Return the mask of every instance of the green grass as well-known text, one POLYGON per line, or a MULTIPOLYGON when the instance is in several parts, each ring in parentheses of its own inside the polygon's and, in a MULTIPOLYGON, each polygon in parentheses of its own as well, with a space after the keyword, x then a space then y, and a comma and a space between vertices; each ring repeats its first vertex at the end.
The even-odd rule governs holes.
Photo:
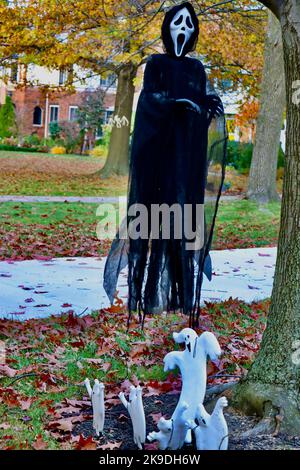
POLYGON ((25 225, 32 224, 46 225, 51 224, 74 224, 74 223, 90 225, 96 223, 96 210, 99 204, 77 203, 26 203, 6 202, 4 203, 0 203, 0 220, 11 224, 20 223, 25 225))
MULTIPOLYGON (((98 207, 103 211, 104 205, 80 203, 24 203, 6 202, 0 204, 0 259, 29 259, 42 256, 50 257, 61 256, 94 256, 107 254, 110 246, 110 239, 98 239, 96 230, 97 224, 101 222, 101 216, 96 214, 98 207)), ((220 204, 213 243, 213 249, 246 248, 253 247, 276 246, 279 227, 280 204, 271 204, 264 206, 258 206, 254 202, 242 201, 225 202, 220 204)), ((115 214, 111 211, 105 221, 115 221, 115 214)), ((114 237, 116 229, 113 223, 111 237, 114 237)))
POLYGON ((62 159, 60 158, 67 159, 72 160, 72 159, 76 160, 89 162, 90 161, 97 161, 101 162, 105 161, 105 157, 96 157, 87 155, 71 154, 67 154, 55 155, 50 153, 38 152, 30 152, 29 148, 28 151, 21 151, 23 152, 4 150, 0 150, 0 158, 23 158, 27 156, 33 157, 39 159, 39 158, 48 157, 52 159, 62 159))
POLYGON ((221 202, 219 208, 216 223, 216 229, 214 239, 214 247, 218 249, 255 247, 276 245, 278 236, 280 217, 280 203, 273 203, 260 206, 254 202, 243 200, 229 202, 221 202))
MULTIPOLYGON (((77 203, 54 203, 50 202, 40 203, 26 203, 6 202, 0 204, 0 217, 11 223, 36 224, 61 223, 65 221, 76 221, 79 223, 88 224, 96 222, 96 211, 100 204, 75 202, 77 203)), ((278 224, 280 213, 280 203, 275 203, 259 206, 256 203, 245 200, 238 200, 230 202, 220 202, 217 218, 217 226, 229 226, 237 231, 239 230, 240 226, 248 226, 250 230, 254 226, 265 226, 265 231, 270 224, 274 223, 278 224)))
POLYGON ((122 195, 126 194, 127 186, 127 176, 119 177, 113 176, 109 178, 101 178, 99 173, 106 160, 102 157, 94 157, 74 155, 66 155, 54 156, 50 154, 0 151, 0 171, 1 175, 0 186, 0 195, 7 195, 74 196, 105 196, 122 195))

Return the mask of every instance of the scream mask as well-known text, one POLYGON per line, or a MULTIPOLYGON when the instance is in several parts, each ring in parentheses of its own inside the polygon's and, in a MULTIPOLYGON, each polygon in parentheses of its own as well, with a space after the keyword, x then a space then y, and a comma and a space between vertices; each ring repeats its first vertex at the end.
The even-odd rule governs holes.
POLYGON ((195 29, 192 20, 191 16, 189 12, 186 7, 178 11, 171 22, 170 27, 170 31, 173 43, 174 51, 176 56, 179 57, 181 56, 185 45, 187 43, 195 29))
POLYGON ((199 30, 198 19, 191 4, 186 2, 172 8, 166 13, 162 27, 162 38, 166 52, 170 55, 174 56, 178 58, 185 56, 189 52, 194 49, 198 36, 199 30))

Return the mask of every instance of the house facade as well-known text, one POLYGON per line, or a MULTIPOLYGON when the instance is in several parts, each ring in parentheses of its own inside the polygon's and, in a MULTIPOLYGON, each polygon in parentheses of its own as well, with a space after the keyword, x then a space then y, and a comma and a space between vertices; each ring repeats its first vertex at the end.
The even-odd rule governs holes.
POLYGON ((17 123, 19 135, 23 136, 35 134, 41 137, 49 137, 49 127, 52 122, 71 121, 76 121, 78 109, 86 95, 86 91, 92 91, 100 87, 105 90, 104 103, 104 121, 107 121, 113 112, 114 108, 117 83, 115 77, 111 74, 105 77, 99 75, 88 78, 83 76, 81 82, 73 84, 72 91, 68 91, 65 86, 68 79, 67 75, 64 71, 56 70, 50 70, 46 68, 34 65, 27 67, 25 72, 23 66, 19 65, 17 69, 11 69, 7 80, 7 70, 6 73, 6 80, 1 80, 0 85, 0 104, 4 103, 7 95, 11 96, 15 109, 17 123), (30 83, 30 85, 25 85, 25 83, 30 83))
MULTIPOLYGON (((51 122, 76 121, 78 109, 87 91, 91 91, 100 87, 105 90, 104 105, 104 124, 108 121, 114 110, 117 82, 116 77, 112 74, 105 76, 98 75, 76 68, 74 76, 78 77, 72 83, 73 92, 67 91, 65 85, 69 79, 68 72, 63 70, 51 69, 35 65, 24 66, 20 65, 4 73, 10 78, 2 81, 0 71, 0 105, 5 102, 6 95, 10 95, 14 104, 19 135, 23 136, 35 134, 42 138, 49 136, 51 122), (31 84, 25 86, 25 82, 31 84)), ((235 116, 239 111, 239 106, 242 100, 242 95, 238 92, 223 91, 221 95, 225 110, 230 140, 246 142, 253 142, 255 135, 255 123, 249 123, 249 125, 242 128, 236 124, 235 116)), ((139 87, 135 93, 133 109, 135 111, 140 90, 139 87)))

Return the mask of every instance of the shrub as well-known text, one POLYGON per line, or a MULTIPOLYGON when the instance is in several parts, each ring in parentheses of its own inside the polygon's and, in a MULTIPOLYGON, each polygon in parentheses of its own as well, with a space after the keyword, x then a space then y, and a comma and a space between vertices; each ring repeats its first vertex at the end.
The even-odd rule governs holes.
POLYGON ((18 139, 14 137, 7 137, 1 140, 1 142, 2 145, 11 146, 15 146, 16 148, 19 144, 18 139))
MULTIPOLYGON (((248 173, 251 165, 251 161, 253 152, 253 143, 246 143, 233 141, 229 141, 227 147, 227 164, 235 168, 238 172, 246 174, 248 173)), ((284 153, 280 145, 278 153, 278 168, 283 167, 284 163, 284 153)))
POLYGON ((56 155, 61 155, 66 154, 66 148, 62 146, 55 146, 51 148, 51 154, 56 155))
POLYGON ((40 149, 35 148, 21 147, 14 145, 9 145, 0 143, 0 150, 7 151, 25 152, 38 152, 39 150, 40 149))
POLYGON ((60 138, 62 144, 66 149, 66 153, 76 153, 74 152, 79 151, 82 145, 83 135, 80 131, 79 124, 75 121, 63 121, 59 123, 60 127, 60 138))
POLYGON ((284 162, 285 154, 281 146, 281 144, 279 148, 278 163, 277 168, 279 169, 284 167, 284 162))
POLYGON ((93 149, 89 151, 89 155, 95 157, 105 157, 107 154, 107 150, 104 146, 100 145, 93 148, 93 149))
POLYGON ((227 147, 227 164, 233 167, 241 173, 248 173, 251 163, 253 148, 253 144, 250 144, 233 141, 229 141, 227 147))
POLYGON ((16 122, 15 111, 11 97, 7 95, 6 98, 5 103, 1 106, 0 111, 0 137, 2 138, 11 137, 17 134, 17 129, 16 122))
POLYGON ((50 123, 49 128, 50 136, 54 139, 58 139, 60 137, 61 129, 61 128, 57 121, 56 123, 55 121, 50 123))
POLYGON ((32 134, 23 137, 22 142, 23 147, 27 147, 28 145, 28 148, 34 147, 38 147, 39 146, 41 142, 41 138, 36 134, 32 134))
POLYGON ((102 146, 108 149, 111 136, 112 127, 111 126, 107 124, 103 124, 101 127, 102 131, 102 135, 101 138, 97 139, 95 143, 95 146, 102 146))
POLYGON ((48 150, 45 151, 48 152, 49 152, 51 148, 57 145, 56 141, 51 137, 46 137, 48 138, 42 138, 40 142, 40 147, 48 150))

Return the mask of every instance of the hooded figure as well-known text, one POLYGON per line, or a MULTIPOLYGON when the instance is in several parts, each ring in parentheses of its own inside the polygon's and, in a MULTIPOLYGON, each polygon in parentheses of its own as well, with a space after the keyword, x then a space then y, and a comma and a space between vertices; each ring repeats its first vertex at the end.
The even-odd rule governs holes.
POLYGON ((146 64, 143 86, 138 103, 131 151, 127 217, 113 243, 106 264, 104 275, 104 287, 111 302, 113 302, 120 271, 128 264, 128 307, 130 313, 136 311, 148 314, 179 309, 190 316, 192 325, 199 314, 201 287, 204 273, 211 279, 211 266, 209 254, 215 218, 224 177, 226 146, 226 129, 222 103, 207 80, 203 64, 198 60, 185 55, 195 48, 199 32, 198 19, 192 6, 187 2, 172 8, 166 13, 162 27, 162 37, 165 53, 151 55, 146 64), (141 220, 137 224, 137 219, 141 214, 141 208, 146 209, 141 220), (129 235, 127 240, 122 233, 127 226, 129 235))

